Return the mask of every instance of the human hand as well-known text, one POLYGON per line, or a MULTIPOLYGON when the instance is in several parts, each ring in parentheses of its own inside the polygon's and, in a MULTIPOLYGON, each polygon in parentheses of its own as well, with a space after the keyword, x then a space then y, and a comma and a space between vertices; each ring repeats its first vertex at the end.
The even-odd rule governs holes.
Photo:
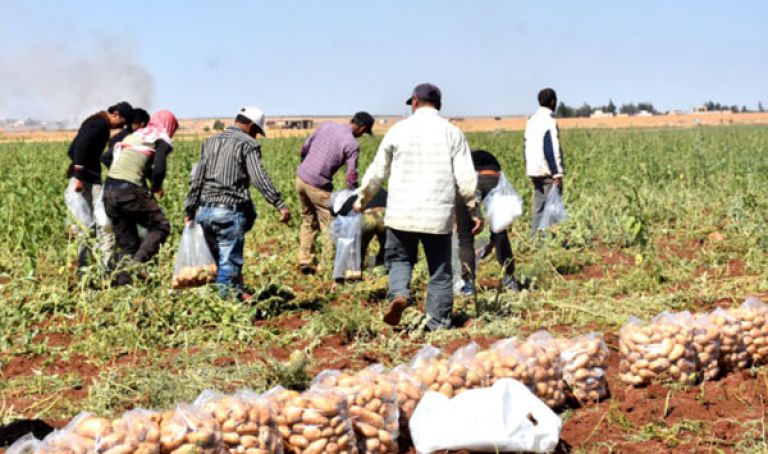
POLYGON ((482 231, 484 224, 484 220, 480 217, 474 217, 472 218, 473 222, 473 227, 471 232, 473 236, 478 234, 482 231))
POLYGON ((553 184, 556 186, 560 187, 562 184, 562 177, 555 177, 553 180, 553 184))
POLYGON ((193 220, 190 216, 186 216, 185 215, 184 220, 185 225, 189 225, 193 220))
POLYGON ((291 218, 291 214, 288 208, 284 207, 279 209, 279 221, 282 223, 287 223, 290 219, 291 218))
POLYGON ((162 188, 153 189, 153 193, 160 199, 164 197, 165 193, 163 188, 161 187, 162 188))
POLYGON ((358 214, 363 212, 363 208, 361 203, 360 201, 360 197, 358 197, 353 204, 352 209, 355 213, 359 213, 358 214))
POLYGON ((82 192, 84 188, 85 185, 83 181, 79 179, 76 178, 74 181, 74 185, 73 187, 75 192, 82 192))

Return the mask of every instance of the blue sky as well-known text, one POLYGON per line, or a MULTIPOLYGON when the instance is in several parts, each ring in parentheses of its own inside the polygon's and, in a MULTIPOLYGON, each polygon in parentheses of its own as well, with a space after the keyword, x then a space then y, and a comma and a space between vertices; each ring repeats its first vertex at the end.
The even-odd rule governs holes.
POLYGON ((403 103, 415 83, 430 81, 442 87, 446 115, 527 114, 536 108, 535 96, 540 88, 552 85, 567 104, 650 101, 660 109, 688 109, 707 100, 755 108, 759 100, 768 107, 768 1, 609 1, 391 0, 384 2, 338 1, 117 1, 70 0, 35 2, 0 0, 0 71, 15 73, 16 82, 0 92, 0 116, 62 115, 53 105, 60 101, 63 109, 83 109, 82 104, 133 96, 156 108, 169 108, 183 117, 229 115, 243 104, 256 104, 270 114, 349 114, 358 110, 397 114, 406 112, 403 103), (134 68, 150 75, 151 89, 139 95, 103 81, 116 71, 134 68), (98 80, 77 70, 79 61, 88 59, 98 80), (65 103, 53 89, 65 90, 77 85, 65 103))

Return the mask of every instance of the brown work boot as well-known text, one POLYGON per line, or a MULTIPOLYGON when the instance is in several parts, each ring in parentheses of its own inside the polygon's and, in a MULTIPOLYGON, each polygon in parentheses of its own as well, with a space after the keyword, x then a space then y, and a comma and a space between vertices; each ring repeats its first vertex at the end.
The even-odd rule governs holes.
POLYGON ((399 296, 393 298, 390 302, 384 314, 383 318, 384 322, 392 326, 397 326, 401 320, 402 314, 406 308, 408 304, 408 299, 405 297, 399 296))

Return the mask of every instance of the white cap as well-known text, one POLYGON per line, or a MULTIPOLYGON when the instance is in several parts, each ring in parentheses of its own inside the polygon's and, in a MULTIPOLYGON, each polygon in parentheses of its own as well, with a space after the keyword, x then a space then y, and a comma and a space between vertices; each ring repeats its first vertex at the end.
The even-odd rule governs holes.
POLYGON ((260 108, 253 106, 246 106, 241 108, 237 115, 243 116, 248 119, 258 127, 262 135, 266 135, 264 129, 265 117, 264 113, 260 108))

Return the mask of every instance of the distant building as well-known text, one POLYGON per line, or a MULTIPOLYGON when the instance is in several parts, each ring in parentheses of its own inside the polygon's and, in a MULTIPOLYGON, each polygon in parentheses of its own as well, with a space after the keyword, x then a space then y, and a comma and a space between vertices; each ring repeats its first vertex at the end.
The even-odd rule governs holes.
POLYGON ((646 110, 639 110, 636 115, 636 116, 641 117, 648 117, 653 116, 653 113, 650 112, 646 110))
POLYGON ((604 118, 611 117, 615 116, 613 114, 609 112, 605 112, 601 109, 596 109, 590 114, 590 118, 604 118))

